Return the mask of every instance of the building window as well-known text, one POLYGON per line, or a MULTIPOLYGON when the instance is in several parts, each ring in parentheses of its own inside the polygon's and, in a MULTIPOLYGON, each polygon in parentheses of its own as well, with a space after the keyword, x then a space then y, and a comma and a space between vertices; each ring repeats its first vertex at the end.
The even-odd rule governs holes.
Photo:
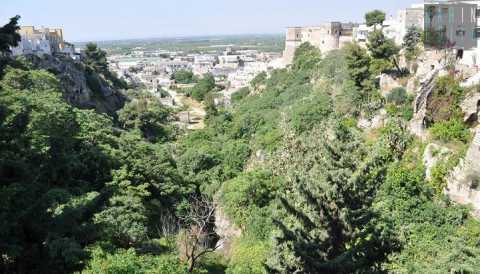
POLYGON ((477 18, 480 17, 480 9, 476 9, 476 16, 477 18))
POLYGON ((475 31, 475 38, 480 38, 480 28, 476 28, 475 31))

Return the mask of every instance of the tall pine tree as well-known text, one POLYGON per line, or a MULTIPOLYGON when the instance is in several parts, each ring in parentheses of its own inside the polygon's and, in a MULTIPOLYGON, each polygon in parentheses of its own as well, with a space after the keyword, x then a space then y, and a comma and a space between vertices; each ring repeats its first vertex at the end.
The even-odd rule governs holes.
POLYGON ((283 163, 278 163, 279 166, 289 166, 280 172, 287 180, 287 191, 280 199, 280 210, 275 222, 277 229, 274 241, 274 256, 269 260, 267 268, 273 273, 353 273, 357 271, 374 271, 385 258, 390 246, 379 242, 388 230, 375 224, 372 219, 374 215, 370 207, 378 181, 382 180, 385 173, 385 163, 388 159, 388 154, 377 152, 368 154, 360 138, 356 132, 334 121, 328 125, 309 133, 307 137, 287 141, 287 146, 282 155, 283 163))

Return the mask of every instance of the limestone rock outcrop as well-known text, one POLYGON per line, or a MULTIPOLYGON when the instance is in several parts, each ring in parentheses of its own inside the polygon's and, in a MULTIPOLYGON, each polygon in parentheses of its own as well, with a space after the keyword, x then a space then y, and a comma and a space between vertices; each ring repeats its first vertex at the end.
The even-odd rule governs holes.
POLYGON ((445 193, 449 196, 451 200, 460 204, 472 206, 473 211, 472 212, 475 216, 480 217, 480 127, 475 128, 475 136, 466 154, 465 158, 460 161, 460 162, 447 179, 448 185, 445 193))
POLYGON ((461 108, 464 114, 464 122, 474 122, 478 121, 478 114, 480 110, 480 94, 479 92, 475 92, 466 95, 464 100, 463 101, 460 105, 461 108))
POLYGON ((432 92, 435 86, 435 80, 439 73, 439 70, 433 70, 424 77, 420 82, 419 88, 416 92, 416 97, 414 103, 414 116, 410 122, 409 128, 411 133, 422 139, 426 139, 425 120, 426 115, 427 111, 427 104, 428 98, 432 92))
POLYGON ((426 179, 429 180, 431 179, 432 171, 435 166, 442 160, 446 160, 451 153, 451 150, 447 148, 434 143, 431 143, 426 146, 423 157, 423 161, 426 169, 426 179))
POLYGON ((385 109, 381 109, 375 116, 370 119, 364 118, 360 118, 358 121, 357 126, 362 129, 367 130, 377 129, 380 128, 385 125, 386 122, 388 117, 387 113, 385 109))
POLYGON ((391 90, 393 89, 401 86, 394 78, 387 74, 381 74, 380 76, 379 83, 381 95, 384 97, 386 97, 391 90))
POLYGON ((229 253, 234 239, 241 236, 242 230, 235 225, 228 217, 224 212, 221 206, 217 205, 215 209, 215 233, 219 236, 220 240, 217 244, 219 246, 219 250, 223 252, 226 256, 229 253))
POLYGON ((125 102, 126 98, 123 94, 102 77, 95 73, 88 73, 85 65, 80 62, 69 59, 70 58, 46 55, 39 57, 35 55, 26 55, 27 60, 31 62, 36 69, 43 69, 55 74, 60 81, 63 96, 67 102, 76 107, 87 109, 94 109, 98 112, 114 115, 116 111, 122 108, 125 102))

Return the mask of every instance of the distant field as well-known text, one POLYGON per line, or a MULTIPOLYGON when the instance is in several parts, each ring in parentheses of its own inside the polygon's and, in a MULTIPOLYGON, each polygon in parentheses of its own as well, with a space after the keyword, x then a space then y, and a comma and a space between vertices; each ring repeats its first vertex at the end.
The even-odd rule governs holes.
MULTIPOLYGON (((127 54, 137 47, 141 47, 147 50, 155 50, 159 49, 167 51, 182 51, 186 53, 217 53, 222 51, 229 46, 235 49, 254 49, 266 52, 281 52, 284 48, 284 35, 280 34, 267 34, 263 35, 243 35, 221 36, 192 37, 174 38, 143 39, 127 40, 103 41, 96 41, 96 43, 110 54, 127 54)), ((78 47, 82 47, 87 43, 74 43, 78 47)))

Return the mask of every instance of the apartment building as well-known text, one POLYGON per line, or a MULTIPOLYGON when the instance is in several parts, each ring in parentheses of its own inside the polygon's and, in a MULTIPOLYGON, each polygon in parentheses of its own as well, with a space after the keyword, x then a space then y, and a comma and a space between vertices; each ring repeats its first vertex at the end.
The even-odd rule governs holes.
POLYGON ((453 0, 435 1, 427 0, 425 3, 425 21, 424 25, 425 31, 425 46, 428 48, 448 48, 454 51, 460 63, 471 66, 476 66, 480 65, 480 24, 479 26, 480 11, 479 7, 480 1, 469 1, 453 0))

